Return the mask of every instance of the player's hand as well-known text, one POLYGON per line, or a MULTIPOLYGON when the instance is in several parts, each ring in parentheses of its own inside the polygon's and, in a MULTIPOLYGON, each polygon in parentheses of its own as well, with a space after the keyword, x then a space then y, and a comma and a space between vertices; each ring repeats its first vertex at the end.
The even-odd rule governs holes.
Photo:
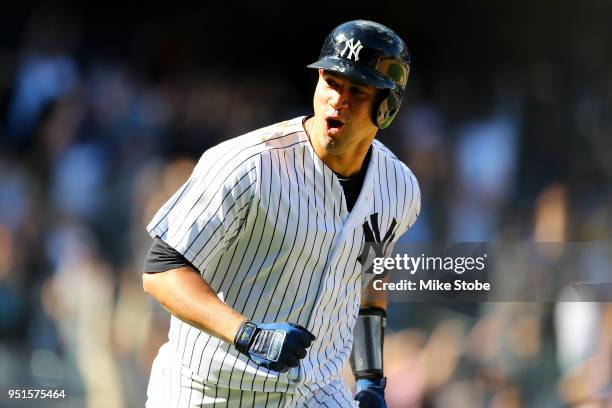
POLYGON ((316 337, 302 326, 290 323, 281 323, 257 324, 253 322, 247 321, 239 329, 234 342, 236 349, 257 364, 263 367, 279 372, 287 372, 291 368, 299 366, 299 361, 306 356, 306 351, 316 337))
POLYGON ((357 380, 357 393, 354 400, 358 401, 360 408, 386 408, 387 406, 384 397, 384 389, 386 385, 386 378, 366 378, 357 380))

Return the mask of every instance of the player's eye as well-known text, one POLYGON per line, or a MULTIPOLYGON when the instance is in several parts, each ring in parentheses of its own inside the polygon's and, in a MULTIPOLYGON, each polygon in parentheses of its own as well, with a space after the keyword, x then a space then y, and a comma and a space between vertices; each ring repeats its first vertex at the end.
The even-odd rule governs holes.
POLYGON ((366 95, 366 92, 362 89, 358 87, 353 87, 352 90, 353 95, 361 97, 366 95))
POLYGON ((331 78, 327 78, 326 81, 331 88, 337 88, 338 86, 337 82, 331 78))

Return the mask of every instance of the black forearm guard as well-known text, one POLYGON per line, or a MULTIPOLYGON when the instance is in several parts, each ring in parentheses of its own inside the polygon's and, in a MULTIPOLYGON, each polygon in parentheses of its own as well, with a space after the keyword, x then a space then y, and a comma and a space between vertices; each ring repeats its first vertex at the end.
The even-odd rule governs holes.
POLYGON ((358 318, 353 331, 353 346, 350 358, 350 362, 355 379, 365 378, 378 377, 383 377, 383 351, 384 329, 386 325, 386 312, 383 308, 372 307, 360 309, 358 318))

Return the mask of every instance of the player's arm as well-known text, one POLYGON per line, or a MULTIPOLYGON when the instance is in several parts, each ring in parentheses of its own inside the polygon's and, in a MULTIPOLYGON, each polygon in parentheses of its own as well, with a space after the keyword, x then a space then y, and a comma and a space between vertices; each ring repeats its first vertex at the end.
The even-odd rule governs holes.
MULTIPOLYGON (((352 370, 357 382, 357 393, 355 397, 361 408, 380 407, 387 407, 384 398, 384 389, 386 385, 386 379, 383 372, 383 352, 384 330, 386 323, 387 295, 385 291, 375 291, 371 282, 363 289, 359 314, 353 333, 353 347, 350 360, 352 370)), ((386 277, 382 279, 387 281, 386 277)))
POLYGON ((248 319, 222 302, 201 275, 189 267, 185 266, 160 273, 143 273, 143 286, 145 291, 155 299, 169 312, 183 321, 227 342, 232 343, 239 328, 248 319))
POLYGON ((143 289, 172 314, 183 321, 225 341, 234 345, 236 349, 261 366, 282 372, 298 365, 299 360, 304 357, 314 337, 303 327, 286 323, 255 324, 222 301, 189 261, 162 240, 156 237, 146 258, 143 277, 143 289))

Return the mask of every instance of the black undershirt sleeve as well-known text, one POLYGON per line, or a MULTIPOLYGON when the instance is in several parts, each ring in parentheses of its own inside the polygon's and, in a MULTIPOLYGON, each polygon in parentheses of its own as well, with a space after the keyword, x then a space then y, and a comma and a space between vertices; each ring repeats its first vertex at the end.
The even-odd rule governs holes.
POLYGON ((182 267, 190 267, 196 271, 199 270, 181 254, 161 239, 155 236, 144 263, 144 273, 155 273, 164 272, 172 269, 176 269, 182 267))

